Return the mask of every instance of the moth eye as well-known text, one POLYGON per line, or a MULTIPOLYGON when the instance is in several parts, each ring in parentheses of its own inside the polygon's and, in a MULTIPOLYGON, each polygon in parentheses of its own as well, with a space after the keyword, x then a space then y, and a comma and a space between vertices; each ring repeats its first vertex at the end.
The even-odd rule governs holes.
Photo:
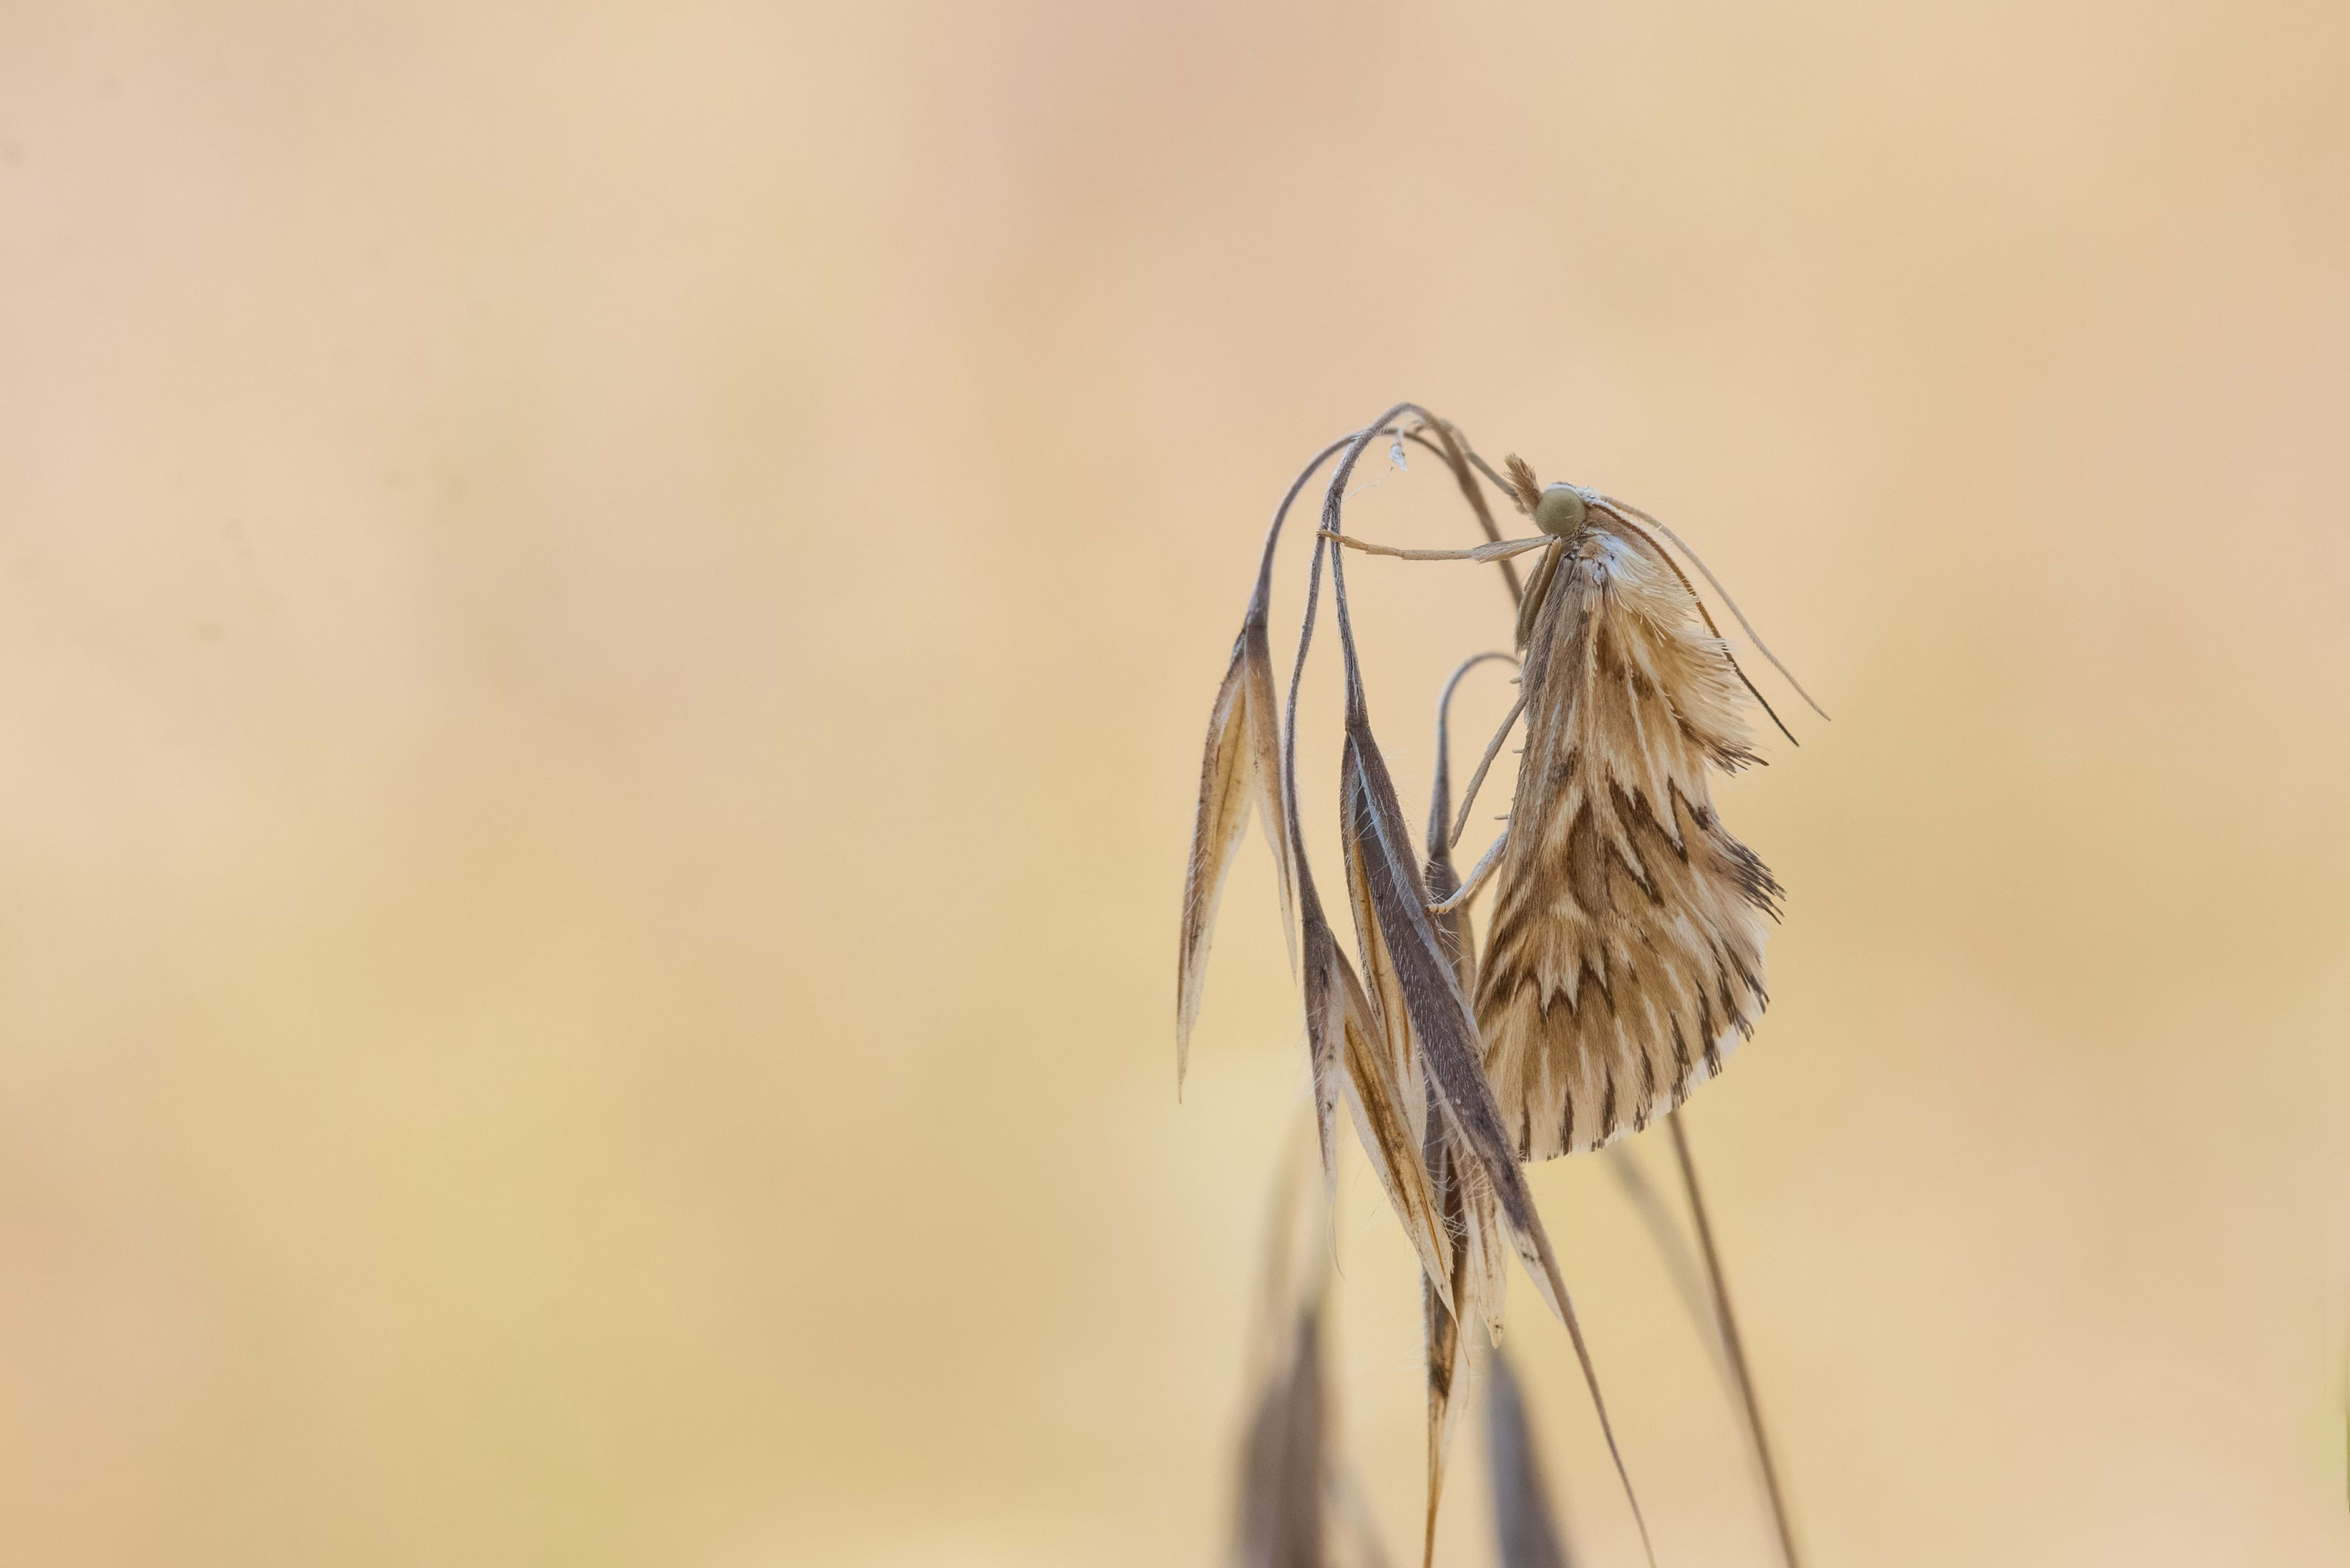
POLYGON ((1581 529, 1586 519, 1586 505, 1583 495, 1573 485, 1555 483, 1545 488, 1534 514, 1534 522, 1541 532, 1564 538, 1581 529))

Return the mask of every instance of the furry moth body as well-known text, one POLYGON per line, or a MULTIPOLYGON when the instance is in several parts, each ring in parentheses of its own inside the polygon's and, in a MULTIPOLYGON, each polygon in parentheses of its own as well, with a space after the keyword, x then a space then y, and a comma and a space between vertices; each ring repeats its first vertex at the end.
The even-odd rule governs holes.
POLYGON ((1709 770, 1734 771, 1755 761, 1741 713, 1745 691, 1724 642, 1711 631, 1689 585, 1654 541, 1603 502, 1555 484, 1534 509, 1537 524, 1555 537, 1530 581, 1521 622, 1527 738, 1507 831, 1492 872, 1496 896, 1473 998, 1489 1080, 1522 1159, 1593 1149, 1676 1108, 1753 1026, 1764 1006, 1764 916, 1775 918, 1780 888, 1763 863, 1723 827, 1710 799, 1709 770))

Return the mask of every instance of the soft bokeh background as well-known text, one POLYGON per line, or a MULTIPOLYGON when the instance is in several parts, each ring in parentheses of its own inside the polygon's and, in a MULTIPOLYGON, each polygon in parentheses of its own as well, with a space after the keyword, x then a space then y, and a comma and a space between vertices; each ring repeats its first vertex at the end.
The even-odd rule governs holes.
MULTIPOLYGON (((2334 1563, 2350 1553, 2343 1438, 2350 1272, 2345 567, 2350 567, 2350 13, 2337 4, 1264 6, 14 4, 0 32, 0 1558, 39 1564, 1195 1564, 1218 1561, 1262 1217, 1303 1093, 1295 1002, 1255 845, 1230 895, 1186 1104, 1172 1094, 1172 925, 1201 733, 1272 502, 1306 452, 1407 395, 1543 470, 1635 497, 1690 535, 1835 716, 1726 792, 1727 812, 1791 889, 1762 1034, 1690 1113, 1804 1532, 1820 1564, 2334 1563)), ((1667 1564, 1767 1563, 1762 1520, 1720 1389, 1603 1166, 1538 1170, 1667 1564)), ((1348 1437, 1399 1549, 1420 1501, 1411 1263, 1357 1158, 1343 1182, 1341 1366, 1348 1437)), ((1456 655, 1507 637, 1501 589, 1476 567, 1360 565, 1375 713, 1417 798, 1435 683, 1456 655)), ((1577 1534, 1596 1563, 1634 1559, 1563 1341, 1520 1284, 1514 1330, 1577 1534)), ((1442 474, 1372 462, 1354 516, 1366 533, 1433 545, 1470 536, 1442 474)), ((1310 690, 1313 826, 1331 813, 1327 668, 1310 690)), ((1477 1483, 1458 1482, 1443 1559, 1487 1560, 1477 1483)))

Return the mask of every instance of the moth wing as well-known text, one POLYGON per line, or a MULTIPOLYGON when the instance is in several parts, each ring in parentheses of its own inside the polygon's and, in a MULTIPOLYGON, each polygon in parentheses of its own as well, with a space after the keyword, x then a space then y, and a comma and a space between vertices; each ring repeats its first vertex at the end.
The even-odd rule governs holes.
POLYGON ((1526 637, 1527 737, 1475 998, 1487 1073, 1522 1158, 1594 1149, 1676 1107, 1752 1028, 1766 1002, 1762 950, 1780 889, 1762 862, 1724 829, 1710 801, 1709 769, 1734 770, 1753 761, 1741 711, 1744 694, 1724 645, 1700 621, 1696 600, 1669 562, 1647 540, 1595 526, 1565 551, 1526 637))

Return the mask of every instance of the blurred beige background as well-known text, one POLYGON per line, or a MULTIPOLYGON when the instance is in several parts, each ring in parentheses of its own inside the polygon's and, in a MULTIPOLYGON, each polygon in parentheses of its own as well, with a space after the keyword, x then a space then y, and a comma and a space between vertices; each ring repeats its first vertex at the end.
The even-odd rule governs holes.
MULTIPOLYGON (((1791 889, 1763 1033, 1690 1113, 1806 1539, 1818 1564, 2325 1563, 2350 1554, 2343 1438, 2350 1264, 2345 582, 2350 502, 2350 11, 2327 4, 1367 6, 142 5, 15 3, 0 29, 0 1559, 38 1564, 1188 1565, 1219 1561, 1253 1267, 1273 1165, 1303 1097, 1295 1004, 1254 842, 1229 897, 1186 1104, 1171 1092, 1174 916, 1201 733, 1273 501, 1306 453, 1400 396, 1676 523, 1836 717, 1726 791, 1726 811, 1791 889)), ((1602 1167, 1573 1160, 1537 1172, 1668 1565, 1769 1562, 1736 1431, 1662 1274, 1602 1167)), ((1348 1436, 1399 1550, 1420 1504, 1412 1266, 1357 1157, 1344 1181, 1342 1370, 1348 1436)), ((1507 638, 1501 590, 1471 566, 1358 566, 1375 714, 1417 812, 1435 685, 1455 656, 1507 638)), ((1579 1541, 1598 1563, 1634 1559, 1561 1335, 1518 1282, 1514 1331, 1579 1541)), ((1353 519, 1378 537, 1454 544, 1468 528, 1441 473, 1371 463, 1353 519)), ((1335 683, 1309 689, 1308 805, 1327 867, 1335 683)), ((1459 1480, 1443 1560, 1488 1560, 1479 1480, 1459 1480)))

